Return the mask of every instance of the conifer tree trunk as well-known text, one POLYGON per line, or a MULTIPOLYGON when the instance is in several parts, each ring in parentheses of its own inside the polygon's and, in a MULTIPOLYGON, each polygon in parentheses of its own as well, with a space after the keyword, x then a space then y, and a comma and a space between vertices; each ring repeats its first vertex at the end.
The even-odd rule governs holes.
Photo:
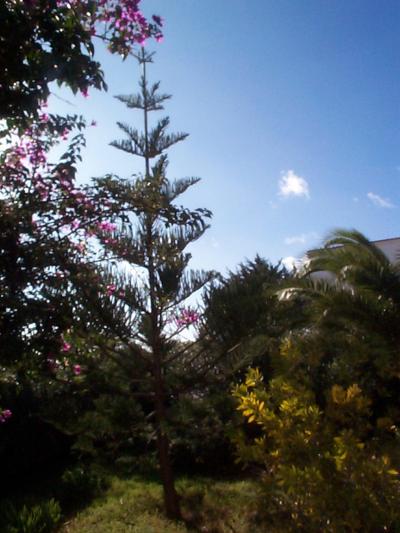
POLYGON ((157 354, 154 354, 155 368, 154 384, 155 386, 155 409, 156 429, 157 445, 159 460, 160 471, 163 487, 165 508, 168 518, 173 519, 180 519, 181 515, 178 495, 175 488, 175 484, 172 466, 170 456, 170 447, 168 435, 165 430, 165 426, 167 419, 165 409, 165 396, 163 382, 160 365, 158 364, 160 359, 157 354))
MULTIPOLYGON (((160 319, 156 296, 156 286, 155 269, 153 259, 153 248, 154 244, 153 227, 153 219, 150 214, 146 219, 147 233, 147 243, 148 273, 150 300, 151 328, 151 344, 153 363, 154 397, 155 426, 156 432, 156 440, 158 453, 160 472, 163 487, 165 511, 168 518, 176 520, 181 519, 181 514, 178 495, 176 491, 172 465, 170 455, 170 444, 166 429, 167 420, 166 405, 165 382, 162 369, 162 360, 163 354, 162 347, 160 319)), ((146 156, 146 170, 149 168, 148 159, 146 156)))

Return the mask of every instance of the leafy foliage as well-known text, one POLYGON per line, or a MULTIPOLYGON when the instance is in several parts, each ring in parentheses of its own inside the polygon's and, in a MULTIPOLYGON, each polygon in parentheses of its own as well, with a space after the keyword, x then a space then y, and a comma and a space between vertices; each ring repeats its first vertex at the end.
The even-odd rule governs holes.
MULTIPOLYGON (((80 150, 84 142, 82 134, 84 123, 80 117, 55 117, 42 113, 40 122, 29 127, 20 138, 10 134, 6 139, 6 148, 1 155, 0 181, 1 185, 0 202, 0 358, 2 369, 0 380, 0 403, 8 407, 17 419, 23 412, 29 427, 31 417, 37 413, 37 402, 44 379, 48 380, 52 373, 49 363, 62 354, 63 346, 63 334, 73 322, 72 286, 70 282, 70 266, 85 262, 79 248, 78 231, 70 226, 77 217, 91 217, 94 212, 93 207, 82 191, 75 188, 75 165, 80 156, 80 150), (48 155, 51 148, 70 137, 70 143, 57 165, 51 162, 48 155)), ((14 429, 18 435, 20 420, 16 425, 5 423, 2 429, 2 448, 18 449, 19 446, 10 442, 14 429)))
MULTIPOLYGON (((35 434, 34 442, 40 441, 39 435, 43 433, 42 449, 49 445, 52 438, 57 438, 57 449, 64 450, 56 436, 49 431, 48 421, 40 420, 49 398, 57 401, 68 396, 81 371, 77 353, 69 341, 69 330, 79 317, 82 310, 73 279, 79 279, 80 283, 93 284, 93 267, 96 233, 103 232, 104 218, 112 216, 114 207, 112 202, 99 202, 95 192, 89 188, 77 186, 75 179, 76 169, 84 142, 83 131, 86 125, 80 116, 61 117, 49 115, 43 110, 39 122, 30 125, 19 137, 14 129, 5 140, 5 148, 1 156, 0 184, 0 358, 2 369, 0 379, 0 419, 2 423, 1 453, 8 456, 6 472, 14 472, 29 469, 28 456, 34 464, 39 459, 50 465, 53 452, 48 450, 48 461, 43 450, 38 453, 36 446, 27 447, 25 440, 20 437, 25 424, 25 436, 35 434), (59 160, 54 163, 50 154, 55 146, 66 148, 59 160), (16 450, 21 450, 23 457, 18 459, 16 450)), ((62 416, 57 423, 61 428, 62 416)))
POLYGON ((273 359, 273 378, 264 385, 261 373, 255 369, 250 370, 244 382, 236 387, 234 392, 238 405, 251 430, 235 435, 240 460, 260 463, 264 468, 265 512, 276 523, 285 524, 287 531, 396 531, 400 525, 397 503, 400 491, 398 441, 400 420, 397 394, 399 374, 397 330, 388 331, 385 316, 392 327, 399 323, 396 306, 399 278, 396 264, 392 265, 378 249, 359 233, 342 231, 335 234, 322 249, 311 254, 305 277, 280 293, 283 298, 300 298, 308 311, 307 327, 288 337, 282 346, 280 354, 273 359), (326 282, 309 274, 323 270, 331 273, 331 278, 326 282))
POLYGON ((148 37, 155 36, 158 40, 162 37, 160 29, 162 24, 162 18, 155 16, 150 23, 144 18, 139 9, 140 0, 115 2, 114 0, 99 1, 31 0, 6 0, 1 3, 0 10, 1 29, 0 34, 0 47, 4 52, 0 56, 0 119, 7 119, 9 127, 13 126, 26 125, 33 118, 37 119, 41 103, 47 100, 50 92, 49 84, 54 81, 61 85, 66 85, 75 93, 79 90, 86 96, 89 87, 100 89, 106 89, 104 77, 100 64, 94 59, 93 36, 99 37, 107 42, 111 51, 127 56, 135 44, 141 43, 148 37), (11 54, 4 51, 13 50, 11 54))
MULTIPOLYGON (((265 489, 265 517, 271 519, 274 524, 285 524, 286 531, 356 531, 363 527, 365 531, 396 530, 399 524, 397 502, 400 490, 397 456, 393 454, 393 429, 383 430, 377 426, 371 437, 370 400, 356 384, 346 388, 336 384, 327 393, 327 406, 323 411, 318 404, 314 395, 307 384, 288 375, 280 375, 270 381, 267 387, 263 384, 260 373, 253 369, 248 374, 245 382, 235 389, 238 407, 248 422, 257 428, 255 437, 250 439, 242 434, 237 435, 236 442, 239 455, 242 460, 260 463, 264 468, 263 480, 265 489)), ((283 357, 293 358, 291 347, 287 347, 283 357)))
POLYGON ((2 193, 0 200, 0 314, 1 318, 0 327, 2 341, 1 358, 3 362, 23 359, 23 354, 59 352, 61 332, 69 326, 71 312, 66 304, 65 291, 68 282, 63 273, 68 267, 68 263, 79 256, 73 244, 73 238, 60 228, 84 213, 84 207, 77 204, 74 197, 69 195, 63 184, 63 178, 72 184, 76 161, 83 141, 79 132, 59 164, 53 165, 46 161, 48 150, 59 141, 60 132, 68 128, 68 132, 75 126, 81 130, 84 126, 82 121, 76 117, 68 117, 60 123, 58 118, 35 127, 26 143, 36 146, 32 155, 21 153, 23 146, 13 146, 3 152, 1 173, 2 193), (37 161, 39 156, 43 158, 42 162, 37 161))

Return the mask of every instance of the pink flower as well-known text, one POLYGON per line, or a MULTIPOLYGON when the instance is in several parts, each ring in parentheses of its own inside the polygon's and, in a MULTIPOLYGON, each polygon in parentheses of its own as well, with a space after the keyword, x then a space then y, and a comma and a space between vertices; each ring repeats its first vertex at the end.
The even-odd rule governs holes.
POLYGON ((182 309, 180 315, 175 316, 175 321, 178 327, 186 327, 197 322, 200 318, 200 315, 195 311, 189 308, 187 309, 182 309))
POLYGON ((76 375, 80 375, 81 373, 81 366, 79 364, 75 364, 74 366, 73 364, 73 373, 76 375))
POLYGON ((115 223, 107 222, 108 221, 104 221, 99 223, 98 224, 98 228, 102 231, 107 232, 111 232, 115 230, 117 226, 115 223))
POLYGON ((62 352, 66 352, 70 351, 71 347, 71 344, 70 344, 64 340, 63 343, 61 350, 62 352))
POLYGON ((95 127, 97 126, 97 122, 94 120, 92 120, 90 124, 90 126, 95 127))
POLYGON ((115 292, 116 288, 117 287, 113 284, 111 284, 106 286, 106 292, 108 296, 110 296, 115 292))
POLYGON ((81 93, 84 98, 88 98, 89 96, 88 90, 89 89, 85 88, 81 90, 81 93))
POLYGON ((77 251, 81 253, 85 253, 86 251, 86 244, 84 242, 80 242, 76 244, 74 244, 74 245, 77 251))
POLYGON ((0 415, 0 423, 3 423, 7 421, 12 415, 12 411, 8 409, 5 410, 4 409, 0 415))

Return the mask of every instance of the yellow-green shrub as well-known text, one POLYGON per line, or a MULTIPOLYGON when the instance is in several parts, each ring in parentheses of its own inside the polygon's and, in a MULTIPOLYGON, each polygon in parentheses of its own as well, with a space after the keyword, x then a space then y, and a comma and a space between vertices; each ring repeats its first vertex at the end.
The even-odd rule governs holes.
POLYGON ((390 419, 373 419, 371 406, 373 399, 366 396, 356 382, 348 387, 336 384, 326 390, 324 402, 318 402, 306 372, 296 371, 296 365, 286 364, 303 357, 296 346, 286 342, 281 353, 282 370, 268 384, 264 383, 261 373, 256 369, 250 369, 244 382, 236 387, 233 393, 247 424, 234 438, 239 459, 243 462, 262 464, 265 495, 261 509, 271 526, 280 527, 285 531, 323 532, 357 532, 400 531, 400 480, 395 452, 398 442, 396 438, 397 428, 390 419))

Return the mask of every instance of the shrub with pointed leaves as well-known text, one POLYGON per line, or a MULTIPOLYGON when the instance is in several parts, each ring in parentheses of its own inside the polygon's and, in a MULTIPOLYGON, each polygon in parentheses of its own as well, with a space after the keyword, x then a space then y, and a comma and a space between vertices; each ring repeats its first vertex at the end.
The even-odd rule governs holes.
MULTIPOLYGON (((262 513, 269 523, 287 531, 319 532, 324 531, 335 533, 342 531, 396 531, 400 523, 400 516, 397 503, 400 493, 399 455, 394 452, 395 429, 376 428, 371 435, 370 409, 371 401, 355 383, 347 388, 336 385, 327 393, 325 410, 318 405, 314 394, 307 383, 297 379, 295 375, 280 375, 264 385, 261 374, 254 368, 247 375, 246 380, 235 388, 234 395, 238 403, 238 408, 252 428, 252 438, 248 432, 238 432, 235 437, 238 456, 242 462, 261 464, 263 468, 263 483, 265 490, 265 498, 262 503, 262 513)), ((291 358, 291 347, 286 347, 282 357, 291 358)))

